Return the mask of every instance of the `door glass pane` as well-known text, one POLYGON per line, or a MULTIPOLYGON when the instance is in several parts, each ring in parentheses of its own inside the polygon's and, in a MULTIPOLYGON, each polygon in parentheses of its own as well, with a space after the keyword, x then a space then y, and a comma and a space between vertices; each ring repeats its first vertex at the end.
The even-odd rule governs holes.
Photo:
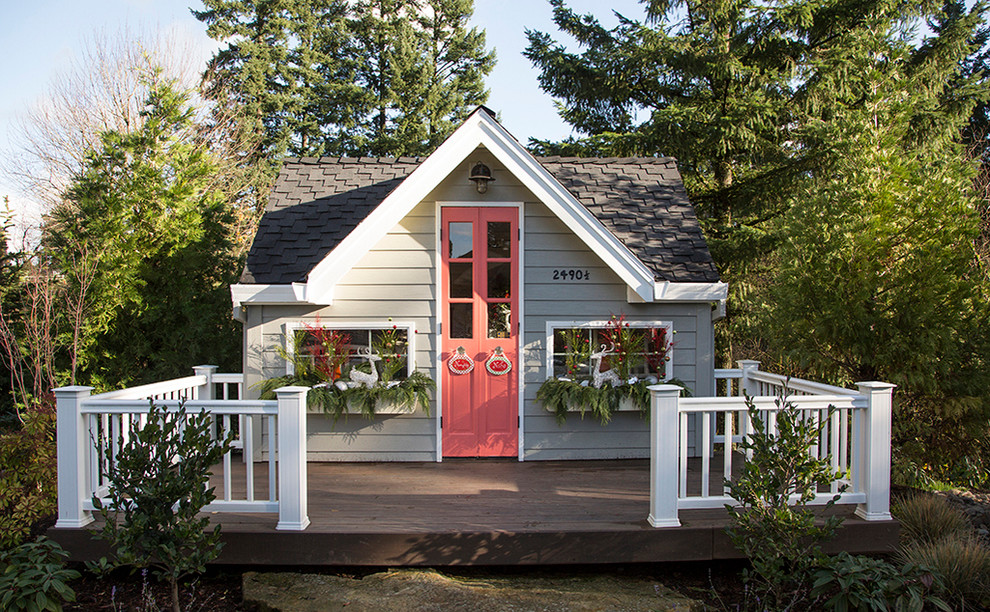
POLYGON ((452 303, 450 306, 450 315, 449 319, 450 331, 450 338, 472 338, 473 303, 452 303))
POLYGON ((487 225, 488 257, 493 258, 507 258, 511 257, 511 222, 489 222, 487 225))
POLYGON ((492 298, 503 299, 511 297, 511 270, 512 264, 509 262, 500 262, 496 263, 488 262, 488 290, 487 297, 492 298))
POLYGON ((511 303, 503 302, 498 303, 488 303, 488 338, 509 338, 511 314, 511 303))
POLYGON ((451 222, 449 225, 448 235, 449 258, 470 258, 473 256, 472 235, 472 223, 468 222, 451 222))
POLYGON ((449 297, 454 298, 469 298, 473 296, 473 287, 472 270, 473 264, 470 262, 451 262, 449 265, 450 284, 449 289, 449 297))

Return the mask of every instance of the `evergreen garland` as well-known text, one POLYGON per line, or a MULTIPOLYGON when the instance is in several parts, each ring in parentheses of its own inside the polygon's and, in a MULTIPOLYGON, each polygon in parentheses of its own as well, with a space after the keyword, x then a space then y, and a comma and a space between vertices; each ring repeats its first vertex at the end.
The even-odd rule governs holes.
MULTIPOLYGON (((640 380, 634 383, 614 386, 606 381, 600 389, 588 384, 583 386, 580 381, 553 378, 549 378, 539 388, 536 396, 546 409, 554 413, 559 426, 565 422, 569 412, 578 411, 583 419, 586 413, 590 413, 604 426, 611 421, 613 413, 618 410, 621 401, 628 398, 639 411, 642 418, 648 421, 650 413, 650 392, 648 387, 654 384, 646 380, 640 380)), ((677 384, 685 390, 681 394, 686 397, 691 395, 690 391, 680 380, 672 379, 664 384, 677 384)))
POLYGON ((309 408, 320 409, 336 422, 342 415, 346 414, 349 407, 358 409, 360 414, 370 419, 375 417, 378 403, 415 406, 421 408, 428 416, 430 412, 430 394, 435 388, 435 381, 422 372, 415 371, 408 378, 390 386, 379 384, 370 388, 362 386, 344 389, 307 377, 291 375, 266 379, 259 384, 262 399, 276 399, 275 390, 284 386, 295 385, 311 387, 307 395, 307 404, 309 408))

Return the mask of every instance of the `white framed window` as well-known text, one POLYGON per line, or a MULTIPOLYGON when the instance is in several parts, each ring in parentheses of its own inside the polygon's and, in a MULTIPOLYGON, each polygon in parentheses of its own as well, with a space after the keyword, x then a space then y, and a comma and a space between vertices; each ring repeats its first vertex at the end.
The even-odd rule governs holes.
POLYGON ((563 377, 578 380, 592 378, 592 368, 597 361, 600 371, 615 370, 621 376, 642 378, 655 377, 660 381, 668 381, 672 376, 673 354, 673 322, 656 320, 640 321, 625 320, 622 316, 608 320, 576 321, 547 321, 546 326, 546 360, 547 376, 557 378, 563 377), (605 352, 598 360, 593 359, 593 353, 605 352))
MULTIPOLYGON (((362 322, 295 321, 284 324, 285 352, 289 358, 286 362, 286 375, 295 374, 296 347, 312 347, 316 342, 317 329, 332 332, 347 353, 347 358, 343 360, 338 377, 346 377, 351 367, 368 362, 362 355, 374 353, 383 359, 378 365, 379 371, 386 367, 393 371, 391 380, 401 380, 410 376, 415 369, 415 323, 408 321, 398 321, 385 320, 362 322), (383 341, 391 337, 396 348, 392 351, 382 349, 383 341)), ((307 357, 314 362, 317 358, 315 351, 309 348, 310 353, 307 357)))

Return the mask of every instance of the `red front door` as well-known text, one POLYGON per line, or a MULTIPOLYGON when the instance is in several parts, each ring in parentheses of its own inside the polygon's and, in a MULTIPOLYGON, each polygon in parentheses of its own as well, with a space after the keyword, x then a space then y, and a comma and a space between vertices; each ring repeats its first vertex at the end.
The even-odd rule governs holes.
POLYGON ((444 457, 483 457, 516 456, 518 447, 518 295, 518 209, 508 207, 468 208, 464 207, 443 207, 441 217, 442 264, 441 269, 442 347, 442 441, 444 457))

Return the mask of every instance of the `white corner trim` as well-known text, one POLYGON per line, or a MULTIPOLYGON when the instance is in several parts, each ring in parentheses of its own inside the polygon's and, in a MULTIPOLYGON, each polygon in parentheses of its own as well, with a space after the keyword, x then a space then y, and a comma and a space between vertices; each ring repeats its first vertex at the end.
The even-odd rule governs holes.
POLYGON ((728 295, 728 286, 725 282, 705 283, 690 283, 663 281, 656 283, 653 302, 681 301, 690 302, 713 302, 725 300, 728 295))
POLYGON ((398 223, 479 146, 483 146, 511 172, 586 244, 637 294, 646 301, 653 301, 654 285, 652 273, 621 241, 612 234, 583 206, 496 121, 485 112, 479 110, 474 113, 388 196, 308 274, 306 297, 312 303, 330 303, 336 285, 370 248, 398 223))

